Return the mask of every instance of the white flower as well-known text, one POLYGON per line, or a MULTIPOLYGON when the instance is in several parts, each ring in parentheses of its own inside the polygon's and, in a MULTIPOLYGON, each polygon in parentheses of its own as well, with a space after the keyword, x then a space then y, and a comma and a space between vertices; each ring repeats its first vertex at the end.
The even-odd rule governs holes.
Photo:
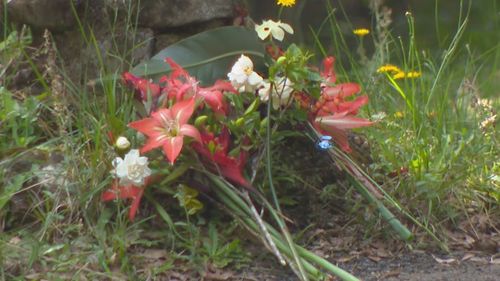
POLYGON ((125 137, 121 136, 116 140, 115 145, 118 149, 124 150, 129 148, 130 147, 130 143, 128 139, 125 137))
POLYGON ((255 72, 253 70, 253 63, 250 58, 242 54, 241 56, 232 67, 231 72, 227 75, 232 85, 240 92, 252 92, 260 85, 263 80, 263 78, 255 72))
POLYGON ((271 20, 265 20, 261 25, 257 25, 256 24, 255 29, 260 39, 263 40, 265 39, 271 34, 274 39, 281 41, 284 39, 285 31, 288 33, 293 34, 294 32, 291 26, 285 23, 281 23, 280 21, 276 22, 275 22, 271 20))
MULTIPOLYGON (((291 95, 293 91, 292 87, 293 83, 289 80, 283 77, 278 78, 274 88, 273 86, 272 97, 272 104, 274 109, 277 109, 281 106, 286 106, 291 100, 291 95)), ((269 94, 271 91, 271 83, 264 81, 266 82, 262 82, 263 86, 258 92, 261 101, 266 102, 269 100, 269 94)))
POLYGON ((148 157, 140 157, 139 150, 135 149, 131 149, 125 156, 124 159, 118 157, 114 159, 113 164, 115 168, 112 172, 115 177, 119 178, 120 184, 124 186, 132 184, 136 186, 140 186, 144 184, 144 179, 151 175, 151 171, 148 167, 148 157))

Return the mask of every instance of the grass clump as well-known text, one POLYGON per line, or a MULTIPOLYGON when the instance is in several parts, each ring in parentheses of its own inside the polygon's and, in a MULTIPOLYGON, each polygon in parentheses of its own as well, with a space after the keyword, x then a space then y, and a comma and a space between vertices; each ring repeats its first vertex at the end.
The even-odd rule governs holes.
MULTIPOLYGON (((346 73, 356 74, 370 96, 368 114, 379 121, 377 126, 366 131, 372 145, 372 156, 374 160, 370 167, 371 174, 384 183, 384 188, 406 205, 411 213, 421 219, 425 225, 442 235, 445 228, 455 226, 473 216, 488 216, 498 212, 499 193, 498 188, 498 131, 495 126, 500 101, 490 86, 494 80, 495 71, 490 72, 498 62, 500 45, 496 42, 488 46, 487 52, 482 45, 483 54, 478 55, 473 43, 467 34, 472 16, 470 13, 472 2, 461 1, 455 5, 460 11, 454 35, 447 38, 439 37, 439 46, 445 46, 443 51, 423 49, 418 39, 420 31, 415 22, 420 20, 419 15, 406 12, 407 34, 394 38, 391 31, 391 10, 383 5, 383 1, 371 1, 374 19, 371 45, 366 44, 368 37, 359 42, 358 50, 371 46, 375 46, 369 58, 364 51, 347 54, 343 63, 346 73)), ((331 27, 335 50, 348 52, 348 48, 338 27, 336 18, 332 16, 327 22, 331 27)))

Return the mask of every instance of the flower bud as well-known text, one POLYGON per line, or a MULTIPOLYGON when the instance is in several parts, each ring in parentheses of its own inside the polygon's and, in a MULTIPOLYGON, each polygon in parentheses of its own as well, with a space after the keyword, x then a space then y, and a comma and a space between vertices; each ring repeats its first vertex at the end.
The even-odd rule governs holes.
POLYGON ((199 128, 200 127, 204 125, 208 118, 208 116, 204 115, 197 117, 194 122, 194 125, 199 128))
POLYGON ((240 118, 238 118, 235 123, 236 126, 238 127, 242 127, 244 125, 245 121, 246 120, 242 117, 240 118))
POLYGON ((121 136, 119 137, 118 137, 115 143, 116 148, 120 150, 125 150, 129 148, 131 144, 130 143, 128 139, 125 137, 121 136))
POLYGON ((281 65, 285 63, 286 59, 286 58, 285 56, 281 56, 277 59, 276 63, 279 65, 281 65))

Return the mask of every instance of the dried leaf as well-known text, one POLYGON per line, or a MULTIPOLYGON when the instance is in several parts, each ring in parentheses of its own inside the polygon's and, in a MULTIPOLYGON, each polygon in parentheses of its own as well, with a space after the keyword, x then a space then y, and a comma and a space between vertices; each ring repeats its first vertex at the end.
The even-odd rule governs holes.
POLYGON ((396 277, 400 275, 401 271, 402 270, 396 269, 398 270, 389 271, 383 274, 379 279, 380 280, 384 280, 391 277, 396 277))
POLYGON ((472 253, 468 253, 466 254, 462 257, 461 261, 466 261, 476 256, 475 255, 475 254, 472 253))
POLYGON ((476 257, 472 257, 470 260, 470 261, 475 262, 481 263, 484 264, 488 264, 488 260, 486 258, 476 257))
POLYGON ((367 257, 371 260, 375 262, 379 262, 381 259, 381 258, 377 256, 370 255, 367 257))
POLYGON ((147 249, 142 253, 138 254, 138 256, 153 260, 157 260, 159 259, 166 260, 168 256, 168 252, 166 250, 162 249, 147 249))
POLYGON ((432 256, 438 263, 448 265, 453 263, 457 263, 457 260, 453 258, 443 259, 437 257, 433 255, 432 256))
POLYGON ((340 263, 345 263, 350 261, 356 258, 356 256, 352 255, 351 256, 347 256, 336 259, 337 262, 340 263))

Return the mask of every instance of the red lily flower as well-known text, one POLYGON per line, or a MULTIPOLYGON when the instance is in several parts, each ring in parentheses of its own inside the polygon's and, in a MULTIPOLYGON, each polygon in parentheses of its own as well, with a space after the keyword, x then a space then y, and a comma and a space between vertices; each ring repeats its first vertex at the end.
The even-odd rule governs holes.
POLYGON ((341 113, 337 113, 333 115, 327 116, 318 117, 314 119, 313 124, 316 129, 323 134, 332 136, 335 142, 337 142, 342 149, 347 152, 351 151, 348 141, 347 130, 349 129, 367 126, 374 124, 370 121, 362 118, 359 118, 349 114, 346 110, 345 112, 341 113))
POLYGON ((166 58, 166 61, 170 66, 172 70, 170 76, 163 76, 160 81, 166 83, 165 88, 161 91, 167 96, 169 100, 175 99, 177 101, 183 100, 189 98, 194 97, 203 101, 217 114, 226 115, 228 107, 223 95, 223 92, 230 92, 236 94, 238 93, 231 84, 229 81, 216 81, 214 85, 210 87, 200 87, 198 81, 194 78, 190 76, 188 72, 170 58, 166 58))
POLYGON ((132 200, 129 212, 129 218, 132 222, 135 217, 143 195, 145 187, 149 184, 151 177, 147 177, 145 181, 144 187, 140 187, 133 185, 120 186, 118 179, 114 180, 111 188, 102 193, 101 200, 104 202, 110 201, 118 199, 130 199, 132 200))
POLYGON ((334 57, 328 57, 323 61, 324 69, 321 74, 325 79, 325 83, 322 84, 322 91, 319 99, 313 108, 313 111, 310 117, 313 125, 317 130, 323 134, 332 136, 335 142, 337 142, 342 149, 347 152, 351 151, 348 141, 347 134, 347 130, 360 127, 369 126, 373 124, 371 121, 354 116, 358 113, 359 108, 368 102, 368 96, 362 96, 350 101, 346 101, 346 98, 354 95, 360 91, 360 86, 355 83, 345 83, 332 86, 336 79, 336 75, 333 68, 334 61, 334 57))
POLYGON ((223 115, 223 116, 227 115, 228 106, 224 98, 223 92, 230 92, 234 94, 239 94, 237 92, 229 81, 217 80, 213 86, 204 88, 200 87, 198 92, 197 96, 203 99, 206 104, 213 110, 215 114, 223 115))
POLYGON ((330 115, 336 113, 341 113, 346 111, 350 114, 356 115, 360 107, 368 102, 368 96, 361 96, 357 98, 353 101, 346 101, 345 98, 353 95, 360 91, 359 85, 355 83, 344 83, 330 87, 324 87, 320 98, 316 104, 317 111, 316 116, 323 116, 330 115))
POLYGON ((204 131, 201 135, 203 142, 201 143, 193 143, 193 148, 201 155, 205 158, 210 160, 215 164, 222 175, 228 180, 234 183, 253 190, 253 188, 250 183, 243 177, 243 172, 247 159, 248 153, 243 149, 237 157, 228 156, 229 143, 230 137, 228 128, 223 128, 220 135, 216 138, 213 133, 204 131), (215 144, 215 151, 210 151, 209 148, 210 143, 215 144))
POLYGON ((129 123, 129 127, 135 129, 149 137, 146 143, 141 149, 141 154, 161 146, 168 160, 173 164, 180 153, 182 149, 184 136, 189 136, 195 139, 196 141, 201 142, 200 134, 198 130, 187 122, 193 113, 195 103, 194 99, 190 99, 176 102, 170 109, 163 108, 151 114, 152 117, 129 123))
POLYGON ((148 93, 149 92, 154 100, 157 99, 161 92, 160 86, 154 83, 147 79, 139 78, 128 72, 125 72, 122 77, 126 84, 132 87, 136 90, 136 98, 146 102, 148 93))

